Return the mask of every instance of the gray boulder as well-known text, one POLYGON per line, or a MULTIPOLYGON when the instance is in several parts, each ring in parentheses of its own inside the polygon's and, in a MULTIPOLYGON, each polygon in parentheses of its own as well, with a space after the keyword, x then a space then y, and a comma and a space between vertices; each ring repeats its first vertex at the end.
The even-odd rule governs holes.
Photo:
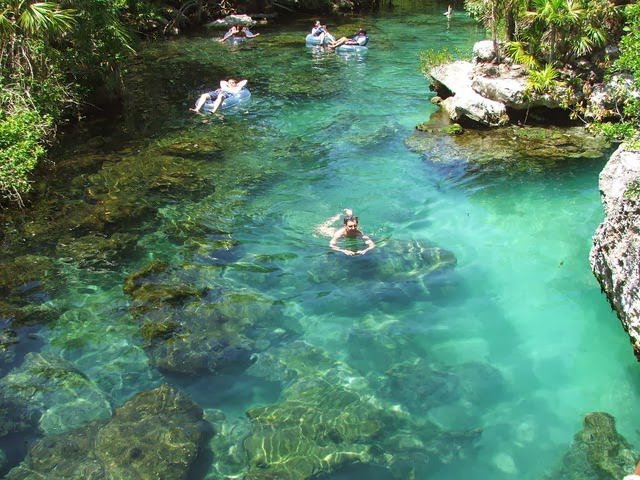
POLYGON ((611 118, 619 118, 625 102, 631 99, 636 99, 640 98, 640 92, 634 85, 634 80, 632 75, 628 74, 615 74, 606 82, 597 84, 593 86, 588 99, 588 106, 585 115, 591 119, 599 120, 611 118))
POLYGON ((457 122, 466 118, 475 122, 492 126, 506 125, 509 121, 504 104, 484 97, 476 92, 472 85, 473 64, 470 62, 459 61, 448 64, 444 64, 433 68, 430 72, 436 91, 443 96, 448 96, 440 103, 443 109, 452 121, 457 122), (447 91, 453 93, 450 97, 445 93, 441 94, 442 91, 447 91))
POLYGON ((640 298, 637 293, 640 288, 640 232, 637 227, 640 223, 640 152, 627 150, 622 145, 612 155, 599 177, 599 186, 606 217, 598 228, 593 238, 593 243, 590 254, 590 261, 593 272, 617 314, 625 330, 629 334, 635 355, 640 361, 640 298))

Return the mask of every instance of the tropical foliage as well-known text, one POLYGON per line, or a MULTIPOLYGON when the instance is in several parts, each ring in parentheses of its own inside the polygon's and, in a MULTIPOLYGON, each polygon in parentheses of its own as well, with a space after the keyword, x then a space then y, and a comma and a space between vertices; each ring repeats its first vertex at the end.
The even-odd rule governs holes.
POLYGON ((610 73, 629 73, 632 77, 636 95, 628 95, 623 106, 622 122, 615 125, 609 124, 603 128, 615 136, 627 139, 634 148, 640 148, 640 27, 640 4, 634 3, 626 6, 625 11, 626 23, 624 29, 625 34, 619 44, 621 55, 610 69, 610 73))

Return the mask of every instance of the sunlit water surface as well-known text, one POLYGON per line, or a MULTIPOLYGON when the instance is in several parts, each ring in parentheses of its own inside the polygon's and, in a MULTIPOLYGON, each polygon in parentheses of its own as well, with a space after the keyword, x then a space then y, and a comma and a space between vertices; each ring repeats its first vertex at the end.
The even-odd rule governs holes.
MULTIPOLYGON (((194 199, 171 198, 140 230, 139 253, 124 270, 91 271, 66 263, 68 292, 51 301, 65 307, 61 318, 41 332, 45 351, 61 354, 100 386, 116 405, 166 379, 149 365, 135 325, 127 314, 128 298, 122 291, 123 278, 156 257, 193 270, 199 278, 263 294, 281 303, 284 320, 301 338, 370 380, 381 376, 397 362, 422 360, 438 369, 480 361, 499 371, 507 387, 484 390, 481 405, 455 401, 418 413, 446 430, 484 429, 475 454, 431 473, 431 479, 541 478, 565 452, 589 411, 607 411, 616 417, 618 429, 632 443, 639 444, 635 411, 640 395, 637 367, 626 337, 591 272, 588 261, 591 237, 603 215, 596 181, 606 159, 563 162, 551 167, 503 175, 475 172, 409 151, 404 140, 435 111, 427 81, 418 70, 418 53, 426 48, 469 51, 483 33, 461 12, 448 21, 442 14, 447 5, 427 5, 420 11, 390 13, 353 20, 366 26, 372 39, 367 55, 341 56, 304 47, 307 21, 285 26, 235 48, 200 37, 149 46, 146 56, 154 66, 143 66, 139 78, 152 99, 131 99, 144 105, 114 129, 110 162, 132 154, 142 165, 156 158, 143 152, 185 135, 192 139, 221 136, 221 125, 242 133, 240 143, 199 164, 200 171, 216 177, 216 189, 194 199), (419 240, 452 251, 458 264, 430 282, 418 277, 404 282, 366 273, 390 242, 419 240), (203 245, 181 244, 165 234, 167 225, 193 217, 203 225, 222 211, 229 212, 229 235, 238 245, 232 261, 218 258, 203 245), (328 240, 314 228, 346 207, 353 209, 378 248, 360 259, 329 253, 328 240), (249 78, 252 100, 221 118, 190 115, 186 110, 198 93, 224 75, 249 78), (312 93, 282 87, 311 71, 312 93), (359 350, 376 333, 385 337, 385 347, 359 350), (154 81, 170 99, 154 111, 154 81), (291 43, 275 41, 283 36, 291 37, 291 43)), ((280 387, 247 374, 222 372, 219 376, 180 379, 168 376, 205 409, 221 409, 228 418, 242 417, 248 408, 277 401, 280 387)), ((385 472, 355 467, 332 475, 334 479, 392 478, 385 472)), ((204 148, 189 140, 192 151, 204 148)))

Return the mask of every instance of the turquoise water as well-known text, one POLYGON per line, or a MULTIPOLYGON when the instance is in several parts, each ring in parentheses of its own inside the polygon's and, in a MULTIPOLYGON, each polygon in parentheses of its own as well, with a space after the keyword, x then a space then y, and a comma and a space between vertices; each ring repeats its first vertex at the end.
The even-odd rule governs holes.
MULTIPOLYGON (((58 192, 71 184, 80 191, 68 200, 83 202, 102 189, 114 198, 132 197, 127 204, 152 207, 152 213, 126 217, 110 229, 135 234, 135 251, 115 263, 97 266, 54 255, 66 288, 46 302, 61 312, 58 319, 37 331, 41 351, 66 359, 90 379, 112 407, 166 380, 181 387, 209 413, 219 409, 230 422, 243 418, 247 409, 280 401, 285 384, 259 371, 260 359, 279 355, 301 340, 341 366, 341 380, 387 409, 404 411, 417 422, 431 421, 446 431, 483 430, 474 452, 430 471, 427 478, 540 479, 562 457, 589 411, 605 411, 616 417, 618 429, 634 446, 640 444, 634 408, 640 398, 640 382, 628 340, 590 271, 588 260, 591 237, 603 215, 596 181, 606 159, 564 161, 516 172, 472 171, 443 159, 410 152, 404 140, 435 111, 426 79, 418 72, 418 53, 427 48, 468 50, 484 34, 461 13, 448 20, 441 15, 447 5, 428 4, 420 10, 353 19, 352 25, 366 25, 372 41, 365 55, 342 56, 303 47, 308 22, 293 22, 237 47, 221 45, 204 36, 147 46, 132 74, 150 96, 131 96, 128 112, 114 124, 93 130, 59 151, 59 165, 93 158, 88 171, 73 167, 60 174, 58 192), (256 335, 255 366, 193 375, 165 373, 150 363, 122 286, 125 277, 157 258, 168 262, 182 281, 259 296, 278 308, 254 327, 277 334, 256 335), (477 374, 460 373, 468 394, 435 403, 412 397, 412 393, 383 388, 389 372, 409 364, 450 372, 465 372, 468 365, 482 365, 477 374), (316 227, 345 208, 353 209, 378 247, 362 258, 329 253, 328 240, 316 227), (227 74, 249 79, 252 100, 220 118, 189 115, 187 109, 199 92, 227 74), (455 254, 456 266, 428 276, 420 268, 390 271, 380 266, 416 242, 439 247, 455 254), (156 181, 167 168, 183 189, 156 181), (169 166, 179 165, 180 177, 169 166)), ((50 432, 64 431, 93 415, 61 419, 46 401, 43 407, 50 432)), ((385 470, 354 467, 326 476, 333 479, 392 478, 385 470)), ((306 376, 323 376, 322 364, 305 364, 306 376)), ((207 478, 219 478, 210 464, 207 478)))

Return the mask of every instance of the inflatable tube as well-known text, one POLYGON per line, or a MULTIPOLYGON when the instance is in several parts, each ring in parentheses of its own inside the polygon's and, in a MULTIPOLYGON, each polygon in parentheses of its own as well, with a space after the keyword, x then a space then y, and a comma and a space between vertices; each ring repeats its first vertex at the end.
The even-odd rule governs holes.
MULTIPOLYGON (((315 36, 310 33, 305 37, 305 42, 307 46, 311 46, 320 45, 320 36, 315 36)), ((330 42, 336 41, 334 36, 330 34, 326 34, 324 38, 323 46, 327 46, 330 42)))
POLYGON ((230 44, 233 45, 237 45, 245 42, 246 41, 246 37, 232 36, 226 39, 224 43, 230 44))
POLYGON ((357 45, 341 45, 336 48, 336 52, 339 53, 348 53, 355 52, 360 53, 364 53, 369 49, 365 46, 357 45))
MULTIPOLYGON (((238 94, 225 94, 225 97, 220 106, 218 110, 226 109, 234 106, 240 103, 249 99, 251 94, 247 88, 242 88, 238 94)), ((211 112, 213 108, 213 101, 207 100, 201 109, 206 112, 211 112)))

